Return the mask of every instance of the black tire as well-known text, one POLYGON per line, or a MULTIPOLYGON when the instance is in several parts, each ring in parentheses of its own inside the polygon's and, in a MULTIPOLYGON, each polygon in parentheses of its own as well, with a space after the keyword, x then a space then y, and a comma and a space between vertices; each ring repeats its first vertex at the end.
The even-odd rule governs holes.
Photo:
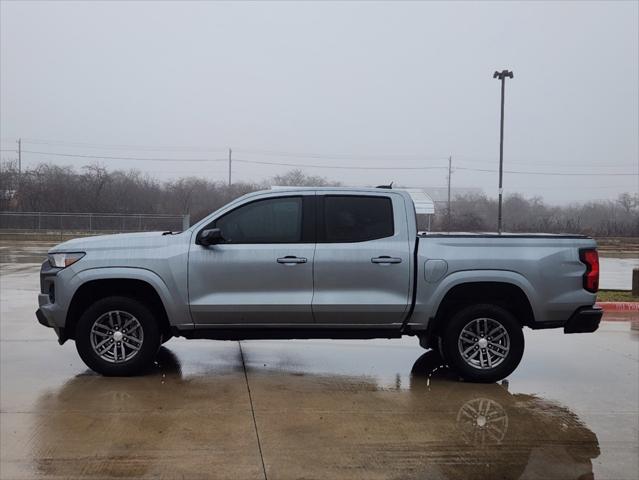
POLYGON ((521 361, 524 349, 524 339, 522 327, 513 315, 507 310, 499 306, 491 304, 476 304, 464 308, 455 313, 445 327, 442 336, 442 347, 447 364, 465 380, 473 382, 490 383, 503 379, 513 372, 521 361), (500 324, 507 332, 510 344, 505 357, 494 367, 480 368, 472 365, 464 359, 458 345, 458 340, 463 329, 471 322, 480 318, 487 318, 500 324))
POLYGON ((437 350, 437 351, 443 362, 447 365, 448 363, 445 350, 443 346, 443 340, 441 336, 436 336, 435 339, 437 350))
POLYGON ((159 327, 150 309, 143 303, 132 298, 121 296, 113 296, 101 299, 95 302, 86 309, 77 323, 75 341, 78 353, 87 366, 96 372, 106 376, 132 376, 148 372, 160 347, 161 337, 159 327), (98 355, 91 344, 91 331, 95 322, 105 313, 116 310, 132 315, 139 323, 143 332, 142 344, 136 354, 129 359, 118 363, 109 362, 98 355))
POLYGON ((445 364, 446 362, 445 353, 443 348, 443 344, 441 336, 437 335, 433 335, 431 342, 427 341, 428 337, 419 337, 419 342, 421 347, 428 350, 435 352, 440 357, 445 364))

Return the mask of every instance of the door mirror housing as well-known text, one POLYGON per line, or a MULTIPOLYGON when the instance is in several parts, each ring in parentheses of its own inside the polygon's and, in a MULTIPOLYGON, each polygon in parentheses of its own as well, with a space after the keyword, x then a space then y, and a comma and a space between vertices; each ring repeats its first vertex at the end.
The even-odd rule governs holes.
POLYGON ((205 246, 207 246, 216 244, 221 243, 225 240, 220 229, 218 228, 214 228, 212 229, 207 229, 203 230, 199 233, 197 238, 196 243, 205 246))

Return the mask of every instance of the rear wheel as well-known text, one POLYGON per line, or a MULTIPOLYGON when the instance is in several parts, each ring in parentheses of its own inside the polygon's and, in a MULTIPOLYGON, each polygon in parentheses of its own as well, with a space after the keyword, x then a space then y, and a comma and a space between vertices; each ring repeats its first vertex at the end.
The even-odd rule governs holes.
POLYGON ((160 345, 161 337, 157 322, 146 305, 134 299, 120 296, 114 296, 101 299, 92 304, 81 316, 76 327, 76 348, 83 361, 93 370, 106 376, 128 376, 144 373, 151 365, 160 345))
POLYGON ((445 359, 449 366, 466 380, 476 382, 493 382, 504 378, 514 371, 523 356, 524 342, 522 327, 511 313, 500 306, 488 304, 480 304, 467 307, 457 312, 446 326, 441 337, 441 345, 445 359))

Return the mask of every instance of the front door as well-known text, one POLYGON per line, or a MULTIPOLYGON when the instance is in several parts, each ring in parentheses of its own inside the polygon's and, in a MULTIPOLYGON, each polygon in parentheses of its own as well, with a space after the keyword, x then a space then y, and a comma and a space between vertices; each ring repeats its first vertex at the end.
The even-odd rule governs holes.
POLYGON ((290 324, 313 323, 311 305, 313 293, 314 229, 314 192, 306 195, 260 199, 248 202, 226 213, 204 228, 220 228, 224 242, 206 247, 192 243, 189 258, 189 299, 193 321, 201 326, 206 325, 290 324))

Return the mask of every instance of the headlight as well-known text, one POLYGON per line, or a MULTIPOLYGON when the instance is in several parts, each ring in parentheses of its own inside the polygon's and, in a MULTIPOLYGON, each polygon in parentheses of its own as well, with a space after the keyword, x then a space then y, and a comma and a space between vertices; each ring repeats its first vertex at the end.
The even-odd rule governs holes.
POLYGON ((57 253, 49 254, 48 257, 49 262, 52 267, 65 268, 73 264, 82 258, 86 254, 83 252, 75 252, 73 253, 57 253))

